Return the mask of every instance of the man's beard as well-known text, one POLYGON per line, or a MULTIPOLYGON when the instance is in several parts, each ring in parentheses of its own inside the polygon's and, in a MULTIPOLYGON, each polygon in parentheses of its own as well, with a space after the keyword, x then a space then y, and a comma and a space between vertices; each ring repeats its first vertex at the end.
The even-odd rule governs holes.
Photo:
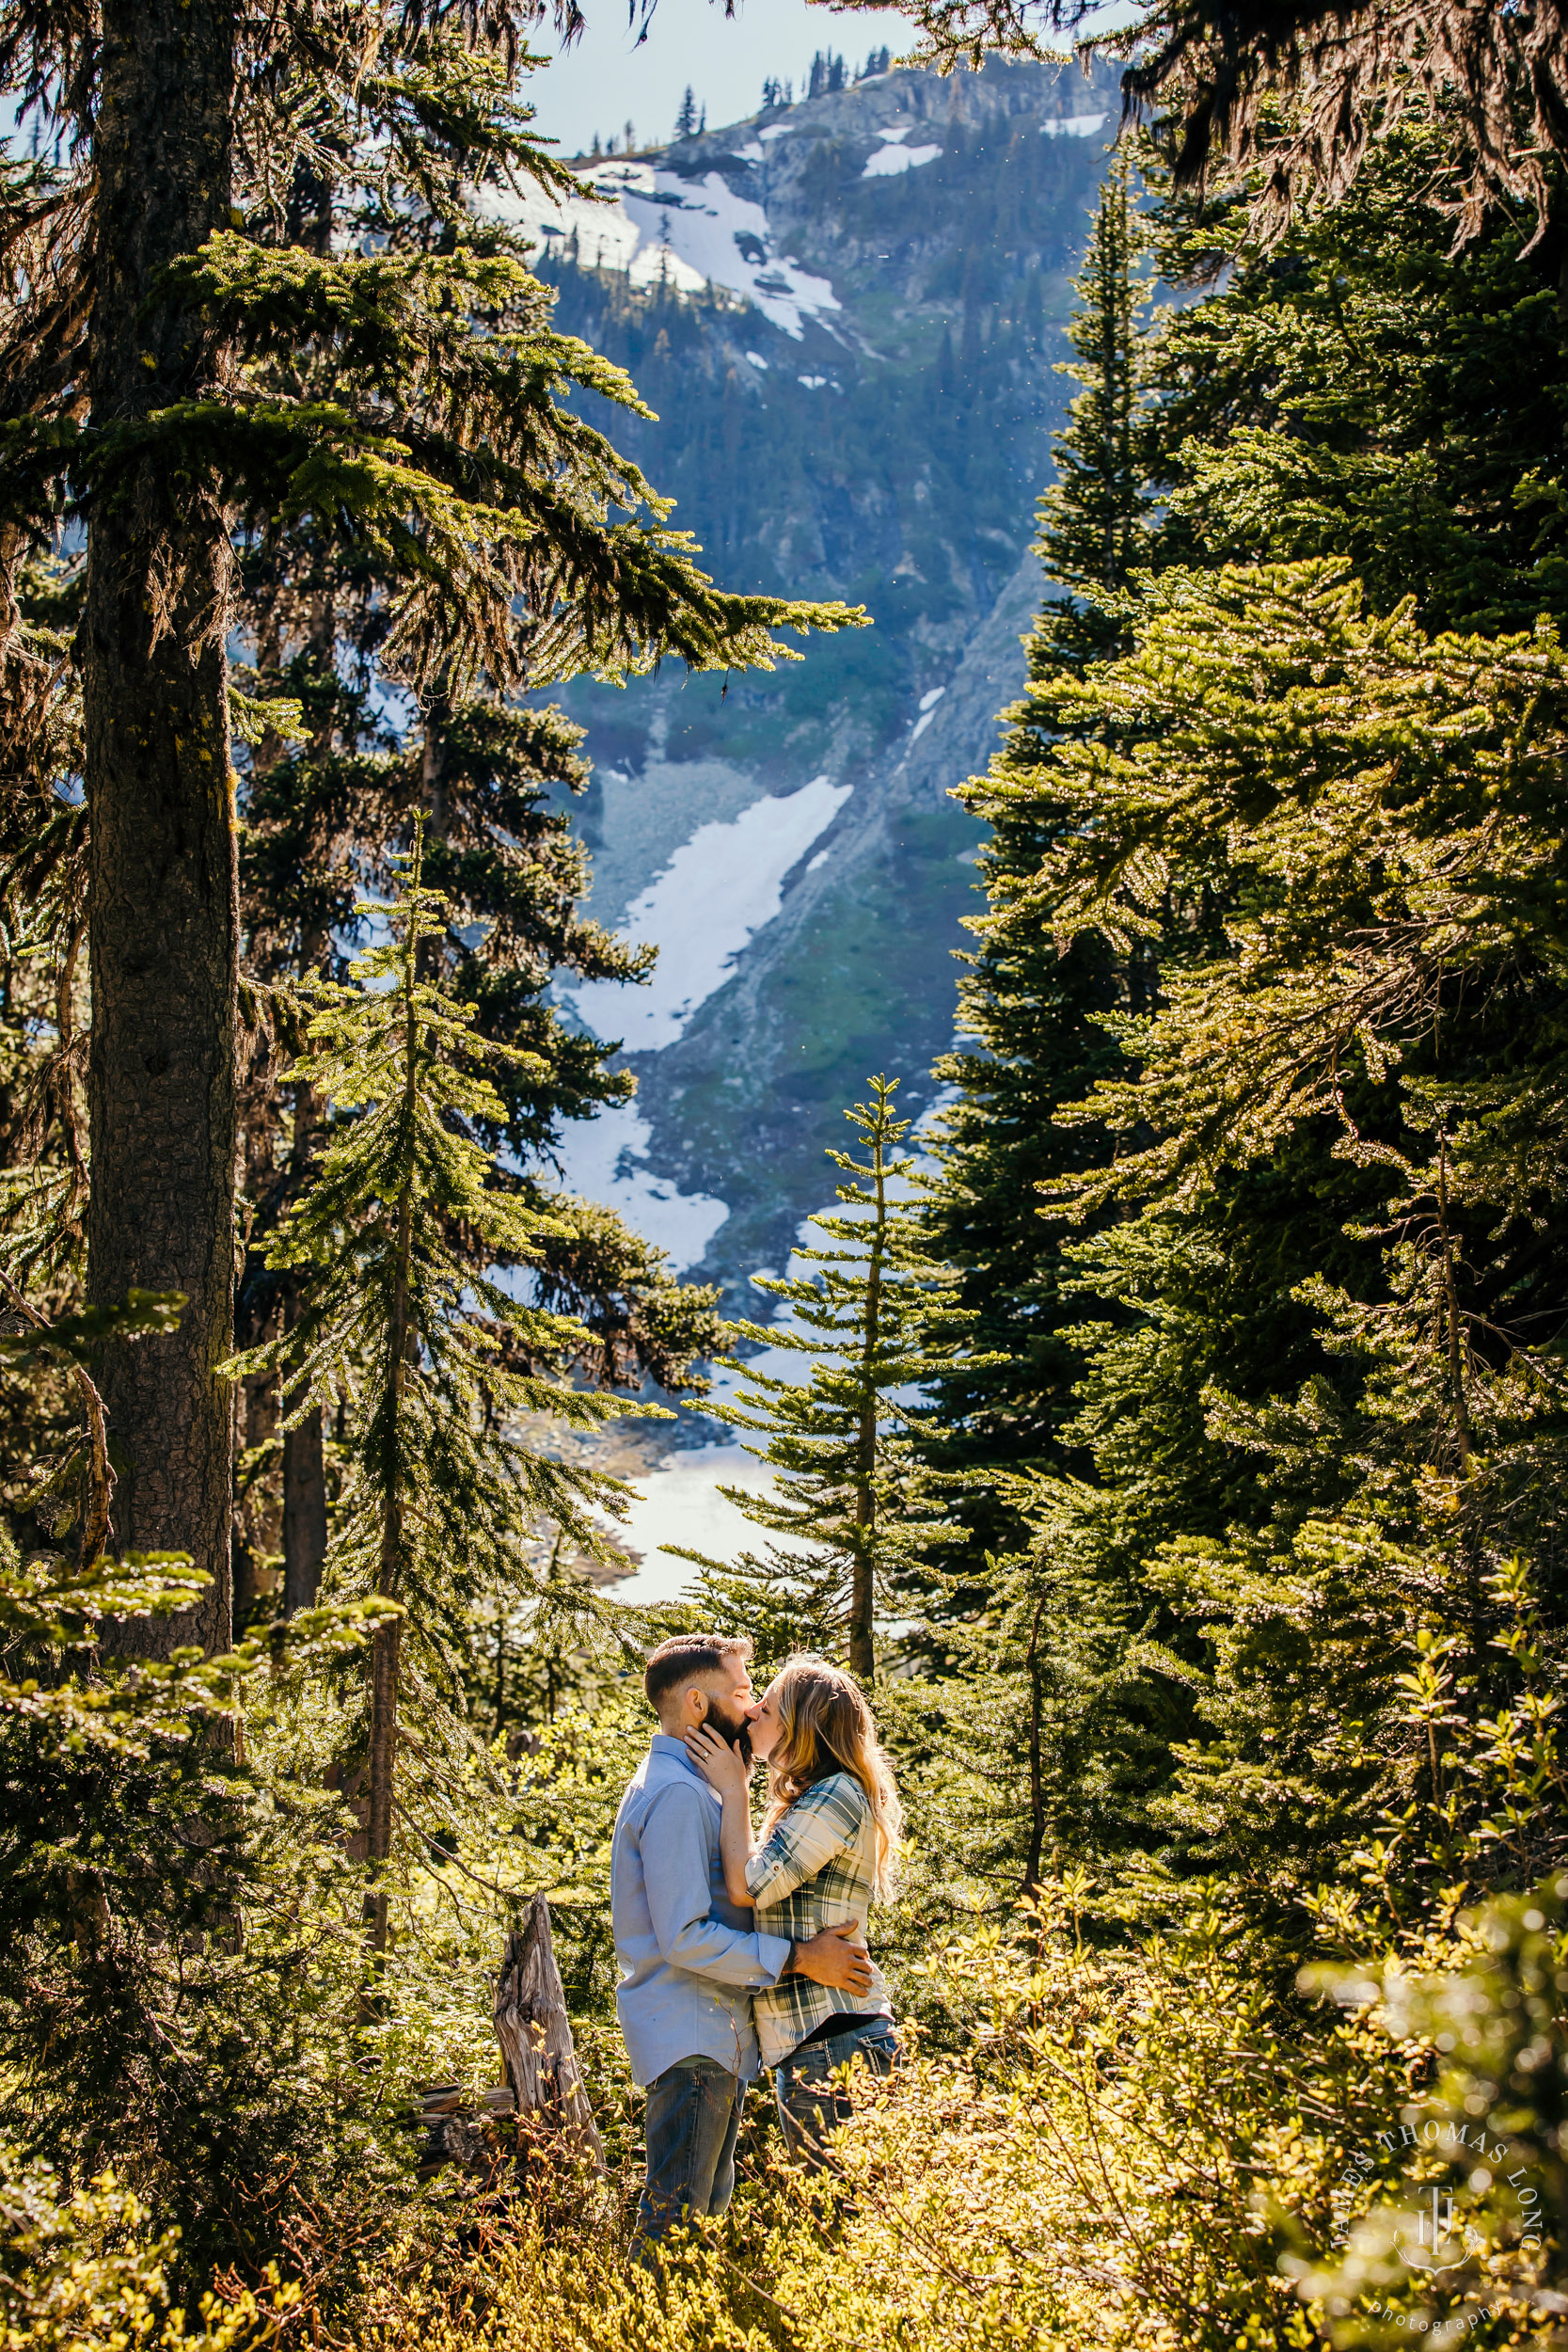
POLYGON ((749 1725, 744 1719, 732 1715, 721 1703, 710 1697, 708 1706, 707 1720, 727 1742, 736 1747, 743 1762, 749 1767, 752 1760, 749 1725))

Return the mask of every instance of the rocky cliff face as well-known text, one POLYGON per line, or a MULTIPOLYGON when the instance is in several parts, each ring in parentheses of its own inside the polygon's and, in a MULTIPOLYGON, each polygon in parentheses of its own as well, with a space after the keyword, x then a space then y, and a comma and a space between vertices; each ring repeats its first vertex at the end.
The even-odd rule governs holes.
POLYGON ((868 607, 874 628, 804 647, 805 660, 767 677, 659 678, 570 693, 597 771, 585 818, 595 857, 594 913, 662 949, 650 989, 584 989, 577 1009, 600 1035, 621 1038, 640 1082, 637 1104, 572 1137, 567 1167, 581 1188, 615 1200, 685 1266, 722 1280, 736 1306, 753 1267, 782 1264, 801 1217, 829 1196, 825 1147, 842 1141, 841 1107, 875 1068, 903 1074, 911 1109, 931 1100, 930 1061, 951 1040, 960 918, 973 904, 974 829, 946 792, 990 755, 997 712, 1021 688, 1021 644, 1041 588, 1029 543, 1052 435, 1072 388, 1057 373, 1069 289, 1118 106, 1113 85, 1069 67, 991 65, 975 76, 893 72, 659 152, 585 166, 607 201, 522 207, 560 295, 559 322, 626 366, 659 421, 604 421, 667 494, 724 586, 843 596, 868 607))

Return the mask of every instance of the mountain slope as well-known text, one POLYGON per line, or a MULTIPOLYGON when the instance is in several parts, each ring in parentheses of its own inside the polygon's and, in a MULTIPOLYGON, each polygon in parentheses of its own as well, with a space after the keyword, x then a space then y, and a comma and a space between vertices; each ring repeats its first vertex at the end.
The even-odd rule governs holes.
POLYGON ((519 207, 560 296, 558 321, 626 366, 660 421, 612 425, 704 547, 705 563, 725 586, 847 597, 869 608, 874 628, 807 647, 805 660, 768 677, 647 679, 620 691, 579 683, 567 697, 596 766, 585 823, 595 856, 594 913, 662 946, 652 989, 583 991, 578 1010, 602 1035, 623 1037, 640 1083, 637 1105, 571 1137, 568 1170, 739 1298, 753 1266, 782 1263, 801 1217, 824 1199, 840 1108, 875 1067, 904 1074, 912 1107, 930 1098, 929 1062, 948 1042, 975 830, 945 793, 990 756, 998 710, 1022 685, 1022 636, 1041 591, 1028 539, 1065 397, 1063 321, 1117 103, 1112 79, 1064 67, 990 64, 980 75, 892 72, 655 153, 586 167, 608 201, 519 207))

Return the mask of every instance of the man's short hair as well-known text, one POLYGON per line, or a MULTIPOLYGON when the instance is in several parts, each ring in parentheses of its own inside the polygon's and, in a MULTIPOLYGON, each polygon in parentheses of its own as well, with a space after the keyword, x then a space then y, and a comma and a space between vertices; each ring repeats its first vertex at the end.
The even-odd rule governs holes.
POLYGON ((671 1637, 653 1650, 646 1663, 642 1686, 649 1703, 657 1713, 663 1699, 683 1681, 720 1670, 731 1660, 750 1661, 754 1647, 750 1636, 689 1634, 671 1637))

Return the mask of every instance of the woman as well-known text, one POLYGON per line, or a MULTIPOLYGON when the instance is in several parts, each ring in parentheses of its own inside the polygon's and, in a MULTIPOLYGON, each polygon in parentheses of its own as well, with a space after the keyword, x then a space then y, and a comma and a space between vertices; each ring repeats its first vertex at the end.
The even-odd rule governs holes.
MULTIPOLYGON (((891 1894, 903 1822, 895 1787, 864 1698, 850 1677, 826 1661, 803 1655, 787 1661, 747 1724, 752 1754, 768 1765, 768 1789, 759 1846, 752 1843, 747 1765, 737 1750, 705 1724, 686 1735, 689 1753, 722 1801, 721 1841, 727 1892, 733 1903, 754 1909, 756 1930, 800 1942, 848 1920, 864 1921, 871 1903, 891 1894)), ((873 1964, 870 1992, 860 1995, 817 1985, 794 1973, 752 1998, 763 2062, 773 2070, 780 2117, 789 2153, 814 2168, 821 2163, 825 2137, 850 2110, 834 2072, 857 2058, 874 2074, 886 2074, 897 2061, 898 2048, 885 1981, 873 1964)))

